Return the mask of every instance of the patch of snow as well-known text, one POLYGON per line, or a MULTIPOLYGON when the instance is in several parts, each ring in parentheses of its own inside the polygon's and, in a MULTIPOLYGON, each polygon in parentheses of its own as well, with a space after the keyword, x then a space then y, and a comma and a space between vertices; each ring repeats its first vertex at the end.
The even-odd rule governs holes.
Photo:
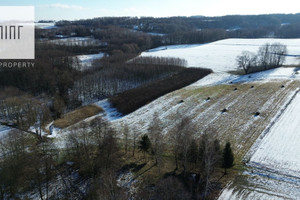
POLYGON ((105 99, 95 103, 95 105, 99 106, 104 110, 105 114, 104 118, 109 119, 107 120, 111 121, 119 119, 123 117, 123 114, 119 112, 118 111, 116 108, 112 107, 111 103, 107 100, 109 99, 105 99))
POLYGON ((50 134, 46 136, 49 138, 54 138, 58 137, 58 133, 62 130, 59 128, 55 127, 52 125, 51 124, 49 128, 50 134))
POLYGON ((147 32, 147 34, 154 36, 162 36, 160 37, 167 35, 162 33, 161 33, 147 32))
POLYGON ((0 124, 0 140, 5 138, 11 129, 11 128, 5 126, 1 126, 0 124))
POLYGON ((235 79, 231 80, 234 83, 249 82, 258 81, 262 81, 279 80, 284 80, 282 79, 291 80, 296 79, 300 80, 300 74, 297 73, 298 68, 290 67, 279 67, 281 68, 277 68, 264 71, 241 76, 237 76, 235 79))
POLYGON ((35 23, 35 27, 41 29, 53 29, 58 27, 54 25, 56 24, 54 23, 35 23))
POLYGON ((274 200, 297 199, 300 195, 300 179, 276 174, 277 173, 268 172, 258 169, 252 169, 244 172, 243 176, 238 177, 241 180, 234 180, 239 183, 231 182, 222 190, 218 200, 251 200, 255 199, 264 200, 274 200))
POLYGON ((229 82, 238 78, 240 76, 230 74, 225 72, 215 72, 208 75, 196 82, 190 85, 192 87, 209 86, 213 85, 217 85, 229 83, 229 82))
POLYGON ((134 174, 130 171, 126 171, 128 172, 123 172, 118 176, 117 181, 117 185, 120 187, 124 188, 131 194, 132 194, 136 193, 138 188, 137 187, 137 181, 138 180, 134 179, 134 174))
POLYGON ((84 63, 87 63, 92 61, 96 59, 100 59, 106 54, 102 53, 98 53, 100 54, 95 54, 81 55, 77 56, 80 61, 84 63))
POLYGON ((84 70, 90 68, 95 60, 103 58, 105 55, 105 53, 101 53, 101 52, 97 54, 80 55, 76 57, 79 59, 81 67, 79 68, 82 70, 84 70))
POLYGON ((247 83, 254 82, 259 82, 257 81, 264 82, 280 80, 300 80, 300 73, 296 72, 300 69, 299 68, 291 67, 279 67, 281 68, 277 68, 264 71, 260 72, 253 73, 245 75, 234 75, 224 72, 216 72, 212 73, 196 82, 190 85, 189 87, 197 87, 214 85, 227 84, 247 83))

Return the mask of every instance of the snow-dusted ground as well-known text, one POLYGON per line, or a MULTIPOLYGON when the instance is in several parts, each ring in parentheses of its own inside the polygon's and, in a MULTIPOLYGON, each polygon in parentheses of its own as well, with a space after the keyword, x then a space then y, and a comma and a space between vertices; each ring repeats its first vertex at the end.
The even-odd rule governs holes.
POLYGON ((300 73, 298 73, 299 69, 300 68, 290 67, 279 67, 281 68, 272 69, 260 72, 258 72, 246 75, 234 75, 224 72, 216 72, 212 73, 196 82, 189 86, 192 86, 197 87, 202 86, 216 85, 225 84, 254 82, 261 81, 259 82, 264 82, 280 80, 300 80, 300 73))
POLYGON ((209 68, 216 72, 223 72, 236 70, 236 57, 241 54, 242 51, 249 51, 257 54, 258 48, 266 43, 272 43, 279 42, 287 46, 288 54, 293 56, 288 56, 287 55, 285 65, 299 64, 299 57, 295 57, 300 55, 300 39, 273 39, 267 38, 265 39, 227 39, 207 44, 191 45, 175 45, 159 47, 142 53, 141 56, 149 56, 172 57, 177 57, 185 59, 188 61, 188 67, 198 67, 209 68))
POLYGON ((7 136, 8 133, 11 129, 7 127, 3 126, 0 125, 0 140, 7 136))
POLYGON ((264 137, 256 152, 253 155, 250 160, 249 164, 255 166, 262 168, 266 168, 274 170, 287 175, 296 176, 300 178, 300 153, 299 155, 300 147, 300 119, 299 115, 300 111, 300 94, 297 94, 294 99, 282 115, 270 130, 268 134, 264 137))
POLYGON ((101 53, 101 52, 97 54, 80 55, 76 57, 79 59, 80 63, 80 69, 83 70, 90 68, 92 65, 93 61, 95 61, 95 60, 103 58, 105 55, 105 53, 101 53))
POLYGON ((248 168, 244 173, 244 177, 241 176, 244 181, 240 183, 236 180, 225 188, 220 195, 219 200, 252 199, 298 199, 300 196, 300 158, 299 154, 300 144, 300 120, 299 116, 300 108, 300 95, 297 89, 290 97, 278 112, 269 125, 254 144, 246 156, 249 161, 247 164, 248 168))
POLYGON ((147 34, 155 36, 161 36, 161 37, 166 35, 168 34, 161 33, 147 32, 147 34))
POLYGON ((229 183, 221 193, 218 200, 275 200, 298 199, 300 196, 300 179, 297 179, 281 175, 278 174, 257 169, 256 169, 246 172, 242 175, 237 177, 233 182, 229 183))
MULTIPOLYGON (((255 105, 250 112, 254 112, 259 108, 261 112, 264 111, 269 112, 271 104, 276 102, 275 99, 281 99, 280 95, 283 95, 281 90, 274 88, 274 92, 266 91, 261 85, 262 94, 256 94, 251 90, 246 89, 245 92, 238 94, 229 90, 229 93, 220 95, 211 92, 206 95, 215 95, 211 98, 220 98, 213 104, 204 100, 208 97, 197 91, 199 88, 205 88, 211 86, 226 85, 227 89, 232 84, 238 83, 241 84, 256 84, 256 88, 260 88, 260 85, 267 84, 268 88, 272 82, 278 82, 276 87, 280 88, 281 84, 285 83, 287 88, 289 84, 292 84, 291 80, 300 80, 300 75, 295 73, 296 68, 279 68, 244 76, 232 75, 222 72, 213 73, 194 83, 184 88, 165 95, 144 106, 132 113, 113 121, 116 127, 120 127, 121 124, 126 124, 142 132, 146 131, 155 112, 160 113, 159 117, 163 122, 165 127, 164 132, 168 132, 175 124, 176 115, 181 112, 192 117, 193 120, 197 121, 197 124, 201 124, 206 127, 211 126, 221 126, 217 122, 221 123, 222 119, 228 123, 232 123, 231 127, 234 127, 233 123, 237 115, 230 115, 224 118, 222 115, 218 115, 218 111, 225 107, 229 108, 238 109, 243 106, 243 102, 249 104, 255 105), (254 98, 259 98, 257 99, 262 102, 256 102, 254 98), (184 103, 178 103, 183 99, 184 103), (233 121, 232 121, 228 120, 231 116, 233 121), (269 95, 269 99, 265 97, 269 95)), ((254 123, 259 120, 250 118, 250 121, 245 121, 242 126, 237 127, 240 131, 242 127, 246 130, 254 123)), ((223 128, 220 132, 224 131, 223 128)), ((260 93, 261 91, 255 91, 260 93)))
POLYGON ((101 107, 104 111, 105 114, 104 117, 105 118, 110 121, 117 120, 115 119, 119 119, 123 116, 122 113, 118 112, 116 108, 112 107, 112 106, 108 100, 106 99, 95 103, 96 105, 101 107))

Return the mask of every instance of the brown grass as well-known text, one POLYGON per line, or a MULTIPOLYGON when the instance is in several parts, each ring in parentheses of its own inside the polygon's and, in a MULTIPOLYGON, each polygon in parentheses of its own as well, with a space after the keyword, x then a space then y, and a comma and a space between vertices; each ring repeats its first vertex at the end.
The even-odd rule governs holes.
POLYGON ((103 110, 102 108, 95 105, 87 105, 89 106, 84 106, 71 112, 65 114, 62 118, 55 120, 53 124, 54 126, 62 129, 68 127, 81 121, 87 118, 95 115, 101 112, 103 112, 103 110))

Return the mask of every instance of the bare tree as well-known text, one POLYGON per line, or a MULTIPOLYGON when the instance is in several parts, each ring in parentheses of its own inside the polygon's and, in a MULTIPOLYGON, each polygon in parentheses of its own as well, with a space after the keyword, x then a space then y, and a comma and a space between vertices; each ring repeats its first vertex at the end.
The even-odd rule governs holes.
POLYGON ((273 55, 273 60, 271 61, 271 65, 275 67, 280 67, 285 61, 285 57, 287 53, 287 49, 286 45, 284 45, 280 43, 273 43, 270 47, 271 54, 273 55))
POLYGON ((238 56, 236 60, 238 68, 242 68, 245 72, 245 74, 250 73, 248 72, 255 71, 266 70, 272 68, 279 67, 284 64, 286 53, 287 55, 287 47, 284 45, 280 43, 275 43, 271 44, 267 43, 266 44, 260 47, 256 55, 248 51, 243 51, 241 55, 238 56))
POLYGON ((100 175, 99 180, 95 181, 93 191, 91 191, 89 195, 89 199, 95 199, 112 200, 116 199, 121 200, 125 200, 129 199, 129 196, 124 189, 120 188, 117 184, 117 177, 116 173, 112 170, 110 169, 106 169, 108 170, 104 170, 102 174, 100 175))
POLYGON ((136 141, 139 135, 139 133, 135 128, 132 133, 132 138, 133 142, 132 146, 133 145, 132 152, 133 158, 135 155, 136 145, 136 141))
POLYGON ((165 148, 164 140, 164 136, 162 132, 162 122, 160 121, 158 113, 154 113, 152 122, 151 123, 148 129, 149 139, 150 137, 151 143, 151 149, 155 159, 155 164, 157 165, 159 173, 160 174, 162 163, 162 158, 165 148))
POLYGON ((32 185, 32 176, 30 168, 33 166, 31 160, 31 156, 28 150, 33 146, 34 146, 36 141, 28 134, 22 132, 18 130, 11 130, 7 137, 0 139, 0 153, 1 157, 0 162, 0 196, 6 196, 4 199, 8 198, 13 199, 17 199, 16 195, 23 189, 28 189, 29 185, 32 185))
POLYGON ((284 63, 286 54, 287 54, 287 46, 280 43, 275 43, 271 44, 267 43, 259 48, 258 55, 257 55, 259 59, 258 58, 259 66, 263 69, 265 70, 271 68, 279 67, 284 63))
POLYGON ((211 133, 204 133, 201 137, 199 151, 199 157, 201 173, 204 181, 205 186, 204 187, 204 196, 207 196, 209 190, 211 185, 210 180, 210 178, 214 171, 216 167, 220 164, 221 160, 221 155, 220 146, 217 140, 214 140, 211 133))
POLYGON ((172 137, 173 145, 173 153, 174 153, 176 169, 178 169, 178 165, 180 160, 183 168, 184 175, 186 175, 188 165, 190 145, 194 138, 194 135, 196 131, 195 125, 193 124, 191 119, 189 117, 185 117, 182 113, 178 113, 179 122, 175 128, 175 132, 174 132, 172 137))
POLYGON ((257 63, 257 56, 254 54, 248 51, 243 51, 241 55, 237 57, 237 62, 238 68, 242 68, 244 70, 245 74, 249 73, 251 69, 256 67, 257 63))
POLYGON ((129 135, 130 134, 129 129, 127 123, 124 127, 123 131, 124 141, 125 142, 124 146, 125 150, 125 154, 127 154, 128 150, 129 135))
POLYGON ((270 59, 270 45, 271 44, 267 43, 265 45, 260 47, 258 51, 258 54, 259 66, 262 67, 263 70, 266 70, 268 68, 268 64, 270 59))

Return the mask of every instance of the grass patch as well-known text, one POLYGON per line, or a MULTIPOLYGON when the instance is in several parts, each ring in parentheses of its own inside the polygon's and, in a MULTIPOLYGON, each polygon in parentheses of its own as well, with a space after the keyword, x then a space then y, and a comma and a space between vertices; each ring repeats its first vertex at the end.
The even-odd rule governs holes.
POLYGON ((103 110, 102 108, 95 105, 87 105, 89 106, 84 106, 71 112, 65 114, 62 118, 55 120, 53 124, 54 126, 62 129, 70 126, 82 120, 95 115, 101 112, 103 112, 103 110))
POLYGON ((235 70, 229 71, 227 72, 234 75, 245 75, 245 74, 244 70, 240 69, 235 70))

